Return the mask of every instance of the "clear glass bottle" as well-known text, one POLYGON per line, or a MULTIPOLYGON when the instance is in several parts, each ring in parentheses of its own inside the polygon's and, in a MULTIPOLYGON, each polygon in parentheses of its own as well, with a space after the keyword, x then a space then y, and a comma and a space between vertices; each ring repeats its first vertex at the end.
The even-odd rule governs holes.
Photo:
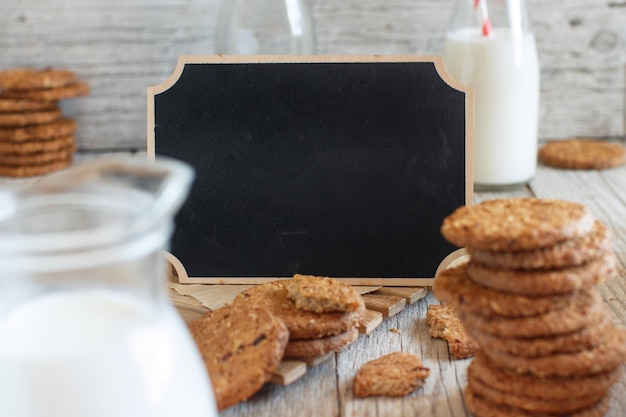
POLYGON ((173 225, 173 216, 186 197, 192 178, 192 169, 180 162, 106 158, 80 165, 32 187, 0 192, 0 357, 0 415, 15 417, 217 417, 217 411, 208 375, 191 335, 167 296, 165 285, 166 265, 162 250, 167 248, 173 225))
POLYGON ((448 71, 460 84, 474 86, 474 183, 477 190, 509 188, 527 183, 535 174, 537 161, 538 125, 540 74, 534 35, 530 27, 524 0, 457 0, 451 23, 446 35, 444 61, 448 71))
POLYGON ((216 53, 223 54, 315 54, 315 37, 311 14, 306 0, 223 0, 217 24, 216 41, 216 53))

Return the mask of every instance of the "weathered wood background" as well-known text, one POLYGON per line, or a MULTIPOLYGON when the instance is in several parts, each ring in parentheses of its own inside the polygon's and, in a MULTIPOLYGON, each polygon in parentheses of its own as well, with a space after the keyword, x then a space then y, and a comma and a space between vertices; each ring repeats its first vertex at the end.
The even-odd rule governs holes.
MULTIPOLYGON (((63 102, 65 113, 79 120, 78 145, 80 150, 144 149, 146 140, 146 87, 163 82, 171 73, 180 54, 211 54, 214 50, 214 32, 220 0, 0 0, 0 69, 24 66, 53 66, 70 68, 91 85, 91 97, 63 102)), ((586 135, 598 137, 623 135, 624 91, 624 67, 626 59, 626 0, 527 0, 530 18, 537 39, 542 78, 540 138, 547 139, 586 135)), ((440 54, 453 3, 448 0, 309 0, 316 25, 317 52, 323 54, 440 54)))

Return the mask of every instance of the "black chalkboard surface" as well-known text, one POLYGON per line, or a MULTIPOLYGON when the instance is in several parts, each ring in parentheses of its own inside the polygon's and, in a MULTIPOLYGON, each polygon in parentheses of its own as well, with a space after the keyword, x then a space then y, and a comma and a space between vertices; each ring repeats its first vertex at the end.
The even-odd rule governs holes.
POLYGON ((197 176, 188 199, 177 216, 170 254, 185 268, 181 282, 215 283, 222 282, 252 283, 298 273, 348 278, 359 284, 400 285, 422 285, 430 283, 440 263, 456 249, 442 239, 439 229, 442 219, 459 206, 471 202, 472 92, 455 83, 446 73, 440 57, 328 56, 181 56, 177 68, 168 81, 148 89, 148 155, 164 155, 188 162, 195 168, 197 176))

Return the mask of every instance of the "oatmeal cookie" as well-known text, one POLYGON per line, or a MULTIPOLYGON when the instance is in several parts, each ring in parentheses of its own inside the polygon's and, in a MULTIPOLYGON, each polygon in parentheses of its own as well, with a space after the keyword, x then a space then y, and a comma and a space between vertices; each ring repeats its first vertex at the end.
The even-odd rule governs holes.
MULTIPOLYGON (((528 412, 515 407, 498 404, 490 401, 479 395, 468 385, 464 391, 464 396, 465 403, 469 411, 476 417, 563 417, 565 413, 540 413, 528 412)), ((569 417, 601 417, 605 415, 610 406, 610 397, 607 395, 597 403, 586 409, 580 410, 566 414, 569 417)))
POLYGON ((429 328, 429 333, 431 337, 444 339, 448 342, 449 350, 454 359, 463 359, 472 357, 478 349, 478 345, 476 341, 466 333, 464 326, 451 308, 446 305, 442 305, 430 304, 427 309, 426 321, 429 328))
POLYGON ((283 320, 290 331, 290 339, 312 339, 330 336, 345 332, 356 327, 363 313, 364 308, 349 312, 315 313, 302 310, 297 308, 295 303, 289 298, 287 289, 290 279, 267 282, 250 288, 237 295, 234 300, 235 303, 243 303, 266 308, 283 320))
POLYGON ((40 152, 24 154, 0 153, 0 166, 28 167, 37 166, 44 164, 48 164, 60 161, 66 161, 71 158, 75 150, 74 144, 71 144, 65 148, 47 152, 40 152))
POLYGON ((589 325, 595 324, 594 320, 600 320, 600 317, 609 315, 608 309, 595 289, 580 293, 571 304, 560 310, 552 310, 540 315, 530 317, 514 318, 491 316, 487 317, 470 314, 461 314, 460 316, 469 334, 473 335, 475 330, 503 338, 527 338, 548 337, 565 334, 577 331, 589 325))
POLYGON ((500 351, 520 357, 532 357, 545 356, 562 353, 571 353, 585 350, 589 350, 604 342, 605 338, 609 335, 611 327, 611 322, 609 314, 599 314, 598 317, 590 320, 591 324, 577 331, 554 336, 531 338, 522 338, 500 337, 474 329, 472 331, 472 335, 483 349, 500 351))
POLYGON ((467 270, 468 274, 473 281, 479 284, 499 291, 530 296, 544 296, 570 293, 591 288, 603 282, 616 272, 616 257, 612 251, 606 251, 599 258, 579 266, 545 270, 520 270, 491 268, 475 262, 470 262, 467 270))
POLYGON ((34 140, 45 140, 57 137, 65 137, 74 135, 77 124, 75 120, 66 118, 62 118, 47 124, 14 128, 0 128, 0 142, 24 142, 34 140))
POLYGON ((53 138, 46 140, 31 140, 22 142, 4 141, 0 141, 0 153, 6 154, 25 155, 42 152, 53 152, 72 147, 75 148, 75 138, 72 136, 68 136, 64 137, 53 138))
POLYGON ((590 209, 581 204, 560 200, 532 198, 511 198, 490 200, 471 206, 463 206, 457 209, 442 221, 441 232, 448 241, 460 247, 464 246, 493 251, 509 251, 530 250, 553 245, 569 239, 581 237, 591 232, 595 223, 590 209))
POLYGON ((552 377, 544 378, 529 374, 522 374, 502 369, 492 364, 484 354, 479 352, 468 368, 468 377, 479 379, 489 386, 496 387, 506 393, 518 394, 522 393, 533 398, 553 400, 562 400, 566 401, 573 397, 596 396, 598 400, 611 389, 621 376, 621 369, 619 368, 598 374, 565 378, 561 377, 552 377))
POLYGON ((485 350, 484 352, 493 364, 504 369, 512 370, 518 373, 529 373, 541 377, 553 377, 557 376, 566 377, 604 373, 615 369, 626 361, 626 331, 613 325, 604 341, 591 349, 570 353, 557 354, 532 358, 525 358, 499 351, 491 350, 485 350))
POLYGON ((607 392, 598 393, 597 395, 571 396, 565 399, 553 399, 537 398, 526 395, 525 391, 515 393, 502 391, 499 387, 490 386, 474 376, 472 372, 468 372, 468 386, 478 395, 493 403, 512 407, 533 413, 542 413, 566 415, 570 413, 589 408, 598 402, 607 395, 607 392))
POLYGON ((363 364, 357 373, 354 379, 353 389, 355 397, 363 397, 383 395, 384 396, 405 396, 424 385, 425 380, 429 375, 429 369, 424 367, 419 357, 415 355, 405 352, 396 352, 380 357, 363 364))
POLYGON ((298 309, 319 313, 330 312, 350 312, 365 308, 362 296, 349 284, 327 277, 319 277, 308 275, 295 274, 289 282, 287 286, 288 296, 295 304, 298 309))
POLYGON ((313 339, 306 339, 290 340, 285 350, 284 357, 309 357, 322 356, 328 353, 337 351, 350 344, 356 340, 359 334, 358 329, 354 328, 336 335, 313 339))
POLYGON ((39 70, 32 68, 18 68, 0 71, 0 89, 7 90, 22 90, 47 89, 63 87, 76 81, 76 76, 74 72, 67 70, 50 68, 39 70))
POLYGON ((53 109, 46 110, 23 112, 0 113, 0 127, 21 127, 34 125, 47 124, 59 119, 61 116, 61 111, 58 107, 53 109))
POLYGON ((467 263, 443 271, 435 278, 433 290, 436 297, 441 301, 448 304, 464 314, 474 314, 484 316, 495 316, 515 318, 520 317, 528 317, 546 313, 553 310, 560 310, 571 304, 577 295, 577 293, 543 297, 535 296, 530 297, 525 295, 502 292, 483 286, 472 281, 467 274, 467 263))
POLYGON ((201 354, 208 371, 215 394, 218 409, 221 410, 247 399, 262 388, 276 370, 282 358, 289 336, 288 330, 284 323, 267 309, 249 306, 240 306, 231 304, 210 312, 190 323, 189 328, 201 354))
POLYGON ((43 102, 28 100, 16 99, 4 98, 0 98, 0 113, 6 113, 25 112, 36 111, 51 110, 57 107, 57 103, 51 102, 43 102))
POLYGON ((590 139, 576 138, 549 142, 542 146, 538 153, 538 159, 545 164, 556 168, 573 169, 606 169, 616 167, 623 164, 626 160, 626 149, 620 144, 594 139, 590 139))
POLYGON ((62 160, 57 160, 46 163, 35 165, 18 166, 0 165, 0 176, 15 177, 29 177, 45 175, 62 170, 70 166, 74 160, 71 156, 62 160))
POLYGON ((47 102, 53 102, 83 96, 89 95, 90 91, 89 85, 83 82, 77 81, 64 86, 54 88, 26 90, 6 90, 1 93, 0 98, 9 98, 47 102))
POLYGON ((578 266, 596 259, 603 253, 611 249, 612 234, 604 224, 596 220, 592 232, 582 237, 568 240, 554 245, 527 251, 491 251, 468 247, 467 251, 471 258, 478 263, 494 268, 515 269, 546 269, 578 266))

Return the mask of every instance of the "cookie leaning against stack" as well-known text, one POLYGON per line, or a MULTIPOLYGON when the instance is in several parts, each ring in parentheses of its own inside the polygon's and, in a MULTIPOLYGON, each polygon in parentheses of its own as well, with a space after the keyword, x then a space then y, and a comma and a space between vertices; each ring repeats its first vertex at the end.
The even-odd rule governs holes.
POLYGON ((221 410, 245 400, 261 389, 264 384, 269 381, 281 361, 289 336, 288 330, 283 322, 266 309, 247 306, 230 304, 204 315, 190 324, 190 330, 205 363, 215 395, 217 407, 221 410))
POLYGON ((62 113, 58 103, 61 100, 87 95, 90 91, 86 84, 77 80, 76 75, 71 71, 60 69, 50 69, 38 70, 29 68, 0 71, 0 176, 25 177, 45 174, 60 170, 71 164, 75 148, 74 136, 76 125, 74 121, 62 117, 62 113))
POLYGON ((468 370, 468 384, 464 394, 468 409, 477 417, 486 416, 582 415, 589 416, 603 415, 609 404, 609 390, 619 376, 620 366, 626 359, 626 331, 611 324, 610 313, 594 287, 614 273, 616 260, 610 246, 611 236, 606 227, 595 219, 587 207, 571 202, 530 198, 493 200, 458 209, 443 221, 441 231, 445 238, 453 244, 466 247, 470 257, 469 262, 443 272, 435 278, 434 291, 438 298, 452 307, 461 319, 468 333, 477 340, 481 348, 468 370), (572 387, 567 397, 562 387, 572 387))

